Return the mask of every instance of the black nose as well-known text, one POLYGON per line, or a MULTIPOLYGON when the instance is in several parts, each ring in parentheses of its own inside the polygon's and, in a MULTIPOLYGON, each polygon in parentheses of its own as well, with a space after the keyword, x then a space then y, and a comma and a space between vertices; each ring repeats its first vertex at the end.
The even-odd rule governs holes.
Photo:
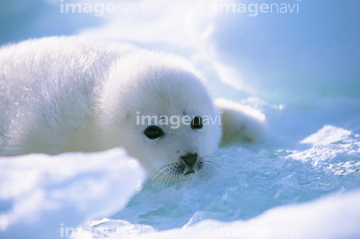
POLYGON ((186 164, 189 168, 193 168, 198 156, 195 152, 195 154, 189 153, 187 155, 179 157, 186 163, 186 164))

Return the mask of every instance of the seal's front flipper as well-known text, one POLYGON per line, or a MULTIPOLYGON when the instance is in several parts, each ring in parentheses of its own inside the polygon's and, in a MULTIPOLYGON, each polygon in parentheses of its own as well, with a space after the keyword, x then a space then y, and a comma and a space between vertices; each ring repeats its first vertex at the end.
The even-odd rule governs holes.
POLYGON ((263 141, 267 130, 267 126, 266 119, 265 115, 253 108, 236 103, 236 102, 220 98, 219 98, 214 101, 214 103, 221 115, 222 123, 222 137, 221 141, 220 146, 225 146, 235 142, 242 139, 253 142, 259 142, 263 141))

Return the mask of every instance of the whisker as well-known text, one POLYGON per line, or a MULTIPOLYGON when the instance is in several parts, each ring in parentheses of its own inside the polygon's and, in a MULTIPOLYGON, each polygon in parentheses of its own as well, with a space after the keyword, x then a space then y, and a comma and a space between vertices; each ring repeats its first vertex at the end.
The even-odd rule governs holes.
MULTIPOLYGON (((176 186, 181 185, 181 183, 186 181, 188 178, 184 175, 186 171, 187 166, 179 163, 171 163, 173 164, 166 165, 155 170, 151 174, 148 180, 149 185, 154 186, 160 189, 166 188, 172 186, 176 186)), ((194 167, 196 173, 196 177, 200 178, 205 180, 210 178, 214 175, 216 171, 219 166, 217 162, 216 163, 216 158, 211 155, 200 158, 198 165, 194 167)))
POLYGON ((151 181, 157 182, 159 179, 160 177, 161 179, 162 175, 160 171, 160 170, 156 171, 155 171, 149 179, 151 181))
POLYGON ((203 158, 203 165, 202 170, 199 171, 199 177, 202 179, 208 179, 213 176, 216 171, 217 167, 218 167, 218 163, 215 161, 213 157, 209 156, 203 158))

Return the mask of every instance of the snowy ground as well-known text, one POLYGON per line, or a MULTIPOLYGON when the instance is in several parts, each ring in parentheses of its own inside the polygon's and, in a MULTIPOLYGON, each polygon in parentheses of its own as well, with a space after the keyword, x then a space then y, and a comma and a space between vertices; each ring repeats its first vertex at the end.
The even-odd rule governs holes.
MULTIPOLYGON (((213 8, 224 1, 165 1, 161 0, 133 1, 117 1, 126 4, 143 4, 145 11, 138 13, 106 13, 101 18, 91 14, 60 13, 61 4, 72 1, 36 0, 32 1, 16 0, 3 3, 0 13, 0 43, 4 44, 29 38, 58 34, 77 34, 89 37, 128 41, 145 48, 171 51, 191 59, 208 79, 210 90, 214 97, 225 97, 259 109, 267 116, 270 130, 266 142, 256 145, 240 143, 228 148, 220 149, 215 155, 219 165, 216 176, 206 181, 200 181, 195 178, 184 184, 160 190, 144 184, 145 174, 137 162, 120 149, 92 154, 72 153, 51 157, 44 155, 32 155, 0 159, 0 238, 68 238, 73 231, 72 238, 126 238, 131 237, 147 238, 360 238, 360 232, 360 80, 360 30, 359 1, 292 0, 282 1, 290 6, 299 3, 299 13, 260 13, 255 17, 240 13, 216 14, 213 8)), ((227 3, 265 3, 270 1, 243 0, 227 3)), ((77 2, 96 4, 106 1, 83 0, 77 2)))

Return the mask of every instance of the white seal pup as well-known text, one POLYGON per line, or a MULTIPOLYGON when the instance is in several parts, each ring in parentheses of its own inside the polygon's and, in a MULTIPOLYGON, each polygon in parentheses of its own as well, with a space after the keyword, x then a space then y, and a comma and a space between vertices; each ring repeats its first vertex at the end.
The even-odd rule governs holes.
POLYGON ((264 117, 258 117, 236 107, 236 103, 219 99, 215 104, 210 97, 200 74, 189 62, 178 56, 138 49, 126 44, 91 41, 75 37, 51 37, 36 40, 30 40, 13 45, 6 46, 0 49, 0 155, 6 156, 35 153, 57 154, 70 151, 82 151, 87 152, 104 150, 114 147, 123 147, 160 181, 175 180, 196 172, 203 176, 209 176, 214 168, 214 162, 207 157, 217 149, 222 137, 223 145, 243 136, 256 140, 264 129, 264 117), (224 117, 223 133, 220 119, 219 110, 224 117))

